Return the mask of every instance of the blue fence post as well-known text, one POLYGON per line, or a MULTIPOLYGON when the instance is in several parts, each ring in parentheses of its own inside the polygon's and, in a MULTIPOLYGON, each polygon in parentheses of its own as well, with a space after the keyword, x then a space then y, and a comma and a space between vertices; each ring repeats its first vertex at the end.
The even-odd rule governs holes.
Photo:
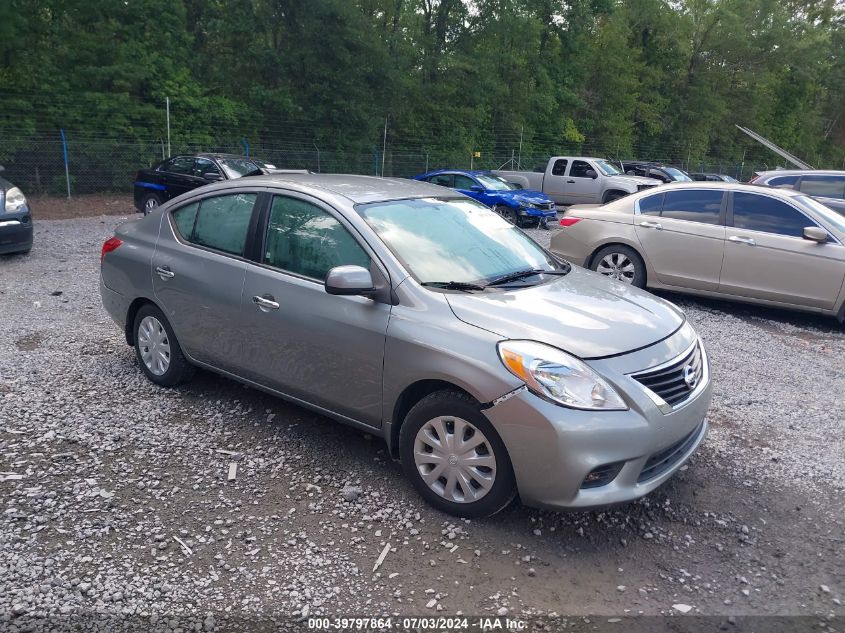
POLYGON ((68 153, 67 148, 67 144, 64 130, 60 128, 60 133, 61 137, 63 152, 63 157, 66 177, 67 189, 67 198, 70 199, 71 197, 71 188, 69 176, 68 153))
POLYGON ((242 144, 244 148, 245 156, 249 157, 250 155, 250 147, 248 142, 246 138, 242 138, 242 144))

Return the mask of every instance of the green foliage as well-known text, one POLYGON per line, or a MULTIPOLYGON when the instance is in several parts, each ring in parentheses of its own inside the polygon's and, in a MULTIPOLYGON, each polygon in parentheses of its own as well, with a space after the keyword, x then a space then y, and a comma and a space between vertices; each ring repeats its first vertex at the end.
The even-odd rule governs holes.
MULTIPOLYGON (((380 172, 382 136, 386 118, 389 130, 385 172, 407 175, 428 166, 465 165, 472 151, 482 151, 482 166, 495 166, 519 150, 525 157, 571 151, 696 163, 714 155, 737 163, 747 156, 777 164, 778 158, 741 136, 733 124, 748 126, 818 166, 841 166, 845 149, 845 16, 833 0, 311 0, 5 0, 0 8, 0 159, 15 165, 33 151, 33 138, 54 140, 60 127, 75 141, 77 168, 109 162, 128 170, 160 158, 162 139, 166 138, 165 97, 171 101, 171 136, 175 151, 199 149, 240 151, 242 138, 280 164, 315 168, 317 147, 322 148, 321 169, 380 172), (111 157, 98 157, 94 141, 122 145, 111 157)), ((47 182, 62 172, 55 146, 41 177, 47 182)))

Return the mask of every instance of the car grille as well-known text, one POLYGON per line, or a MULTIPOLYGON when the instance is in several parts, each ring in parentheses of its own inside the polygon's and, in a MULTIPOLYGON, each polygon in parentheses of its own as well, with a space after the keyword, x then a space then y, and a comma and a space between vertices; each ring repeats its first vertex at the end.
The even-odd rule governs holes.
POLYGON ((701 422, 694 431, 669 447, 653 455, 648 459, 641 472, 638 478, 638 483, 642 483, 659 476, 671 468, 692 448, 700 433, 704 423, 701 422))
POLYGON ((668 404, 674 407, 688 398, 702 380, 704 368, 700 344, 696 343, 691 351, 680 358, 668 364, 653 370, 649 370, 632 375, 632 377, 668 404))
POLYGON ((549 202, 547 203, 535 203, 533 206, 538 209, 543 210, 551 210, 555 208, 555 203, 553 202, 549 202))

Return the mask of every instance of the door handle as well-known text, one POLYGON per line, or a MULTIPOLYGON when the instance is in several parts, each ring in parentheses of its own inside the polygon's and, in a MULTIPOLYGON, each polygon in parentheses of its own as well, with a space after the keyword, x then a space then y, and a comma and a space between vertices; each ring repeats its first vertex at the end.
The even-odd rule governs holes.
POLYGON ((259 307, 262 311, 266 312, 270 310, 276 310, 280 308, 280 304, 274 300, 273 296, 268 294, 263 296, 254 296, 252 299, 253 303, 259 307))
POLYGON ((642 227, 647 228, 652 228, 658 230, 663 230, 663 227, 661 223, 652 221, 642 221, 638 224, 642 227))
POLYGON ((745 244, 751 246, 755 246, 756 242, 754 239, 737 236, 729 236, 728 240, 736 243, 740 243, 745 244))
POLYGON ((156 268, 156 272, 162 280, 172 279, 176 274, 167 266, 160 266, 156 268))
POLYGON ((576 181, 571 179, 566 181, 569 184, 575 184, 576 181))

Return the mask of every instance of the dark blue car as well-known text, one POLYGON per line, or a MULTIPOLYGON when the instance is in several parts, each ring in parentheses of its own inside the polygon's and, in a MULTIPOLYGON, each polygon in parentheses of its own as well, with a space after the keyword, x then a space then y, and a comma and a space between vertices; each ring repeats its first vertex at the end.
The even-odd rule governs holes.
POLYGON ((519 189, 499 176, 487 171, 437 170, 413 177, 417 180, 425 181, 454 189, 488 206, 510 222, 519 226, 537 224, 546 229, 548 220, 556 218, 555 202, 542 192, 519 189))

